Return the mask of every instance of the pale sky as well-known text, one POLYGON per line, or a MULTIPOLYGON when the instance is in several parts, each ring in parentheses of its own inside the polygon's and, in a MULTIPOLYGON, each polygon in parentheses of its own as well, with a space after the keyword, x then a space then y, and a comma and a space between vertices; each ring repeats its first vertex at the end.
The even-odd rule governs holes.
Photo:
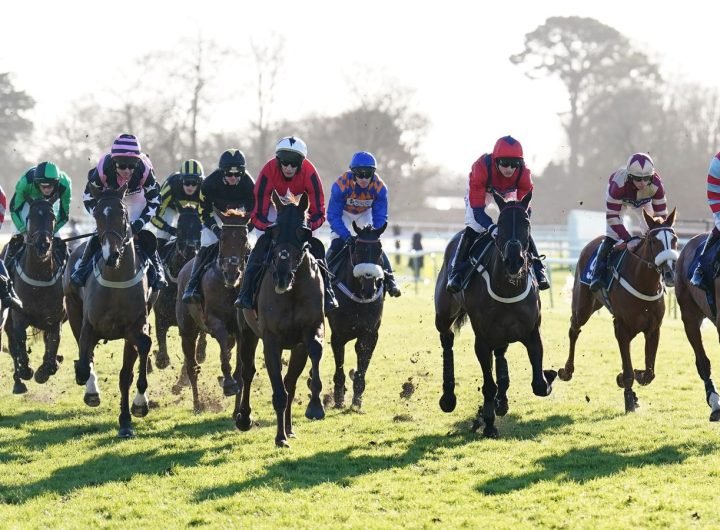
MULTIPOLYGON (((720 3, 691 0, 660 7, 655 2, 607 0, 588 2, 558 0, 478 2, 447 0, 440 2, 365 0, 361 2, 319 1, 226 2, 215 0, 161 2, 128 0, 42 2, 30 0, 5 2, 0 40, 0 72, 12 71, 16 85, 36 98, 36 130, 41 131, 66 110, 70 101, 107 88, 114 75, 132 72, 133 60, 158 48, 167 48, 183 36, 194 37, 198 31, 226 46, 246 50, 249 37, 259 40, 275 31, 285 37, 286 61, 276 99, 282 118, 296 119, 308 113, 336 113, 351 106, 345 79, 383 74, 415 92, 414 107, 430 119, 429 133, 420 153, 425 159, 465 175, 478 155, 491 149, 497 137, 510 133, 521 141, 530 167, 540 171, 552 157, 562 154, 565 142, 556 115, 568 106, 564 86, 554 81, 530 81, 507 58, 523 49, 525 36, 551 16, 590 16, 630 37, 661 64, 667 74, 720 87, 717 38, 720 3)), ((310 153, 323 147, 307 139, 310 153)), ((108 131, 108 142, 120 131, 108 131)), ((625 161, 611 161, 609 165, 620 165, 625 161)), ((228 92, 237 89, 229 83, 228 92)))

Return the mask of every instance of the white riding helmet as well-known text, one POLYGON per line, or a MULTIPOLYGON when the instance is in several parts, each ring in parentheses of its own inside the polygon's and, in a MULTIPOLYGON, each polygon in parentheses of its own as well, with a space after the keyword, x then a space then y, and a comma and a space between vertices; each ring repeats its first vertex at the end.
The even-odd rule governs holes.
POLYGON ((648 154, 639 152, 640 153, 635 153, 629 157, 626 168, 629 175, 641 177, 651 177, 655 174, 654 163, 652 159, 648 154))
POLYGON ((281 139, 276 146, 275 151, 276 154, 283 152, 290 152, 300 154, 303 158, 307 158, 307 147, 305 143, 302 139, 293 136, 289 136, 281 139))

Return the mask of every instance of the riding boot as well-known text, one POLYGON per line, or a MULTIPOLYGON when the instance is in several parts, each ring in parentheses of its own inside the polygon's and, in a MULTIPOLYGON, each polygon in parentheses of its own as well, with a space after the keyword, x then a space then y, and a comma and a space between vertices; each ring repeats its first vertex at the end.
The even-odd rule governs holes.
POLYGON ((165 262, 170 252, 170 247, 167 245, 170 240, 166 239, 157 237, 157 249, 162 263, 166 263, 165 262))
POLYGON ((204 271, 213 258, 215 245, 202 246, 197 255, 194 259, 190 278, 182 297, 182 301, 187 304, 192 303, 202 303, 202 296, 200 292, 200 284, 204 271))
POLYGON ((332 283, 328 269, 324 259, 320 259, 316 258, 324 283, 324 308, 325 314, 338 308, 339 306, 333 290, 332 283))
POLYGON ((452 265, 447 284, 446 289, 449 293, 458 293, 462 288, 462 284, 469 265, 467 262, 468 253, 478 234, 470 227, 466 227, 460 238, 459 242, 452 259, 452 265))
POLYGON ((75 268, 71 276, 71 282, 75 284, 79 287, 83 286, 92 269, 94 256, 100 249, 100 242, 98 236, 92 236, 84 249, 83 254, 79 262, 76 263, 75 268))
POLYGON ((24 235, 19 233, 12 236, 7 246, 6 254, 4 259, 6 267, 13 268, 15 267, 15 260, 19 251, 21 250, 24 244, 24 235))
POLYGON ((167 287, 168 283, 165 279, 164 268, 159 255, 156 249, 148 258, 148 265, 149 265, 147 273, 149 286, 152 290, 159 291, 167 287))
POLYGON ((237 308, 252 310, 253 308, 253 299, 258 281, 270 246, 271 241, 270 237, 263 234, 257 241, 249 256, 239 294, 233 305, 237 308))
POLYGON ((382 256, 384 272, 384 285, 386 290, 391 297, 398 297, 402 294, 395 280, 394 276, 389 259, 385 253, 386 252, 382 252, 382 256))
POLYGON ((11 308, 21 312, 23 308, 22 303, 15 293, 11 279, 5 265, 4 261, 0 258, 0 302, 2 309, 11 308))
POLYGON ((325 261, 333 273, 335 272, 339 263, 340 259, 340 255, 344 248, 347 243, 340 238, 334 238, 331 242, 329 247, 325 255, 325 261))
POLYGON ((703 266, 706 262, 708 258, 708 251, 720 238, 720 231, 715 227, 707 238, 704 246, 700 255, 699 260, 692 277, 690 281, 692 285, 703 288, 704 278, 703 266))
POLYGON ((596 291, 602 288, 608 289, 607 288, 604 277, 607 266, 607 259, 609 254, 616 242, 613 238, 605 237, 599 249, 590 285, 591 291, 596 291))
POLYGON ((539 290, 545 290, 550 288, 550 285, 546 275, 545 268, 542 262, 545 256, 540 256, 532 236, 529 237, 529 250, 533 264, 533 269, 538 285, 539 290))

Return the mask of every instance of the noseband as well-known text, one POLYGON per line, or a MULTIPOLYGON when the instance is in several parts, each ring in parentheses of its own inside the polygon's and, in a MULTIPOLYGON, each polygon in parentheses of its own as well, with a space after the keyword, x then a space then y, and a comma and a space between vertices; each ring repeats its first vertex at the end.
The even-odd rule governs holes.
POLYGON ((672 235, 668 240, 666 237, 666 244, 664 244, 662 249, 656 254, 654 254, 655 258, 654 261, 647 260, 636 253, 639 248, 631 252, 640 262, 647 266, 648 269, 654 269, 659 274, 661 274, 662 264, 669 260, 663 260, 658 263, 657 259, 664 251, 672 250, 671 245, 671 241, 675 234, 673 227, 657 227, 649 230, 643 238, 643 243, 648 245, 651 255, 653 251, 652 248, 655 238, 651 238, 650 235, 654 232, 661 232, 672 235))
MULTIPOLYGON (((128 228, 129 226, 127 209, 122 207, 123 215, 124 232, 122 235, 119 231, 105 229, 100 236, 101 244, 107 236, 115 236, 120 242, 120 252, 122 253, 130 238, 128 236, 128 228)), ((97 200, 95 209, 99 208, 102 201, 116 200, 119 201, 122 206, 123 204, 122 199, 115 197, 105 197, 97 200)))

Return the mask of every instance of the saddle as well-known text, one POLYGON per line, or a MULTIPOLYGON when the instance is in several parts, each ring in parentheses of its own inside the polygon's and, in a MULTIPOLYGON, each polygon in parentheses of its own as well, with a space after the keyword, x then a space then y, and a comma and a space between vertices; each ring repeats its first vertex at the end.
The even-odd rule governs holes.
MULTIPOLYGON (((607 258, 607 267, 602 273, 602 278, 609 292, 615 282, 617 277, 616 273, 621 267, 627 255, 628 249, 624 248, 620 250, 611 250, 607 258)), ((597 255, 600 247, 597 247, 586 263, 580 278, 581 283, 590 286, 597 261, 597 255)))
POLYGON ((493 239, 488 231, 478 237, 472 245, 468 252, 468 267, 462 282, 462 290, 466 289, 472 278, 480 266, 487 267, 488 263, 488 250, 493 243, 493 239))

